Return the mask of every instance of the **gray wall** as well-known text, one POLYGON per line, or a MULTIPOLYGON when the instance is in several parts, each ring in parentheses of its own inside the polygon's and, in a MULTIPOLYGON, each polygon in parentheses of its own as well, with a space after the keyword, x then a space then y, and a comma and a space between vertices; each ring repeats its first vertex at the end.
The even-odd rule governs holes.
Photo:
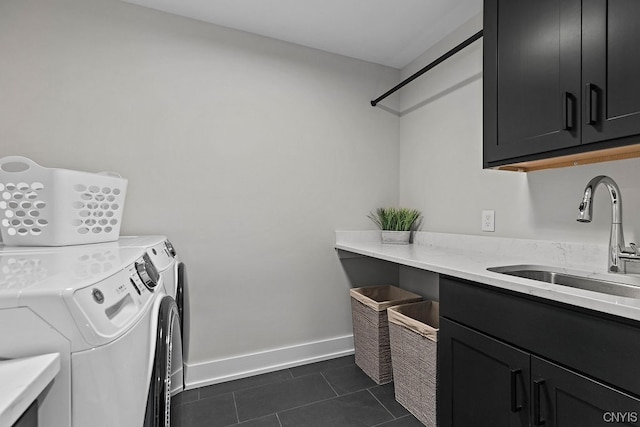
MULTIPOLYGON (((597 194, 593 225, 579 224, 573 219, 585 181, 598 173, 610 174, 621 186, 625 208, 625 228, 629 242, 639 235, 640 186, 637 182, 638 159, 526 174, 482 170, 482 48, 478 42, 402 90, 400 102, 383 101, 390 108, 406 112, 400 117, 379 108, 370 108, 368 101, 399 82, 400 71, 137 7, 114 0, 7 0, 0 2, 0 155, 23 154, 46 166, 96 171, 114 169, 130 180, 122 234, 168 234, 189 266, 192 308, 191 382, 210 381, 346 350, 351 329, 348 290, 351 281, 373 283, 368 264, 353 260, 341 264, 332 247, 334 229, 372 229, 366 214, 377 207, 399 203, 425 211, 424 230, 480 235, 480 210, 496 210, 496 236, 606 243, 610 215, 605 194, 597 194)), ((401 72, 405 77, 482 27, 479 15, 401 72)), ((411 270, 382 266, 384 274, 416 288, 425 278, 411 270)))
MULTIPOLYGON (((634 159, 528 173, 482 170, 482 42, 476 42, 402 90, 399 110, 404 113, 400 120, 400 204, 424 210, 423 230, 430 231, 578 242, 607 243, 611 218, 609 198, 603 189, 598 189, 595 198, 594 219, 591 224, 579 223, 575 220, 583 189, 590 178, 600 174, 610 175, 620 185, 624 207, 624 222, 627 241, 635 241, 640 235, 640 181, 638 175, 640 160, 634 159), (481 228, 481 210, 495 209, 495 233, 482 233, 481 228)), ((404 78, 408 76, 482 28, 482 16, 478 15, 401 71, 404 78)))
POLYGON ((398 203, 398 117, 370 107, 368 100, 397 83, 400 74, 397 70, 161 13, 113 0, 5 0, 0 3, 0 156, 17 154, 31 157, 42 165, 91 171, 115 170, 130 180, 122 234, 168 234, 188 266, 191 286, 191 382, 206 381, 304 358, 322 357, 333 351, 347 350, 351 325, 347 277, 333 249, 334 230, 371 228, 365 214, 379 206, 398 203))

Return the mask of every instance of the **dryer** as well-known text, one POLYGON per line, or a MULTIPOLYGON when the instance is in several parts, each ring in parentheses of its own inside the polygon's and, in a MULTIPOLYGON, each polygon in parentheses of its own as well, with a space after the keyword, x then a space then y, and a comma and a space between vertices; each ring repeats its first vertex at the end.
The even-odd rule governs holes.
MULTIPOLYGON (((174 340, 174 334, 180 335, 176 301, 164 291, 165 286, 171 287, 159 272, 145 248, 131 244, 134 238, 116 242, 55 248, 34 248, 0 247, 0 358, 13 358, 56 352, 61 354, 61 371, 48 389, 39 398, 39 425, 56 427, 115 426, 169 426, 170 381, 166 380, 159 384, 151 378, 161 362, 170 370, 172 351, 181 354, 181 340, 174 340), (163 362, 156 354, 165 354, 163 362)), ((154 244, 164 244, 164 236, 139 238, 154 244)))

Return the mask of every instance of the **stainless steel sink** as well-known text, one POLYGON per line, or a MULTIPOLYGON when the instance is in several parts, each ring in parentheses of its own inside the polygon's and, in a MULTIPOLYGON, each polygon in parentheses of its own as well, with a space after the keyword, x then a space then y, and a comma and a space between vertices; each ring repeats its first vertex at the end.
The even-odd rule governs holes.
POLYGON ((582 271, 570 270, 554 267, 535 265, 513 265, 488 268, 487 270, 503 274, 554 284, 617 296, 632 298, 640 298, 640 276, 609 274, 590 273, 582 271))

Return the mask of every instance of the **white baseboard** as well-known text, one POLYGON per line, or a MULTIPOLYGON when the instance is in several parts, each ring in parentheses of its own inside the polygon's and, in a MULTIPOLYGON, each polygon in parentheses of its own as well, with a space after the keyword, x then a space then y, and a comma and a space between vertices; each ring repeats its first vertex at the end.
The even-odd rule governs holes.
POLYGON ((348 355, 354 353, 353 335, 346 335, 325 340, 311 342, 228 358, 193 364, 185 364, 185 389, 191 389, 265 373, 348 355))

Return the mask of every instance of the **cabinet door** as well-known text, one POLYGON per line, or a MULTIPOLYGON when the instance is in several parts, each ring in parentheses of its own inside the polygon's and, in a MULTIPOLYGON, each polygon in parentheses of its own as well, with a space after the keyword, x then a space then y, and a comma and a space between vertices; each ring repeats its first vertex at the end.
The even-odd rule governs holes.
POLYGON ((583 115, 584 119, 583 130, 583 143, 594 142, 640 134, 640 56, 638 52, 640 41, 640 0, 583 0, 583 115))
POLYGON ((527 426, 529 415, 529 354, 524 352, 446 319, 441 318, 438 344, 439 358, 439 392, 438 409, 439 425, 464 427, 473 426, 527 426))
POLYGON ((485 164, 495 161, 580 145, 581 45, 581 0, 485 0, 484 45, 485 112, 484 123, 484 158, 485 164))
MULTIPOLYGON (((532 425, 550 427, 592 427, 618 425, 640 425, 640 400, 549 362, 533 356, 531 357, 532 399, 531 412, 532 425)), ((613 357, 611 363, 615 363, 615 357, 613 357)))

